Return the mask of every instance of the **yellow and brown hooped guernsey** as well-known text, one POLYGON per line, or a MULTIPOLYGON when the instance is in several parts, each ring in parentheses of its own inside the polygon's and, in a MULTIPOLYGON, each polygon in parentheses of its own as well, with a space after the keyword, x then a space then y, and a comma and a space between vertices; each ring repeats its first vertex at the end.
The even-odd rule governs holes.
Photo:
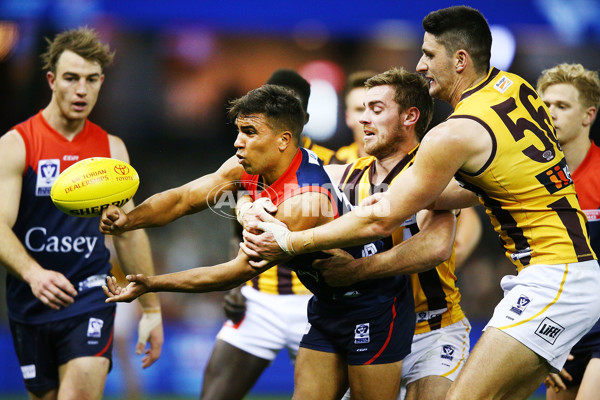
MULTIPOLYGON (((465 316, 459 304, 461 296, 456 284, 454 250, 452 256, 445 262, 430 270, 421 273, 409 275, 415 304, 416 322, 415 334, 424 333, 447 326, 462 320, 465 316)), ((340 187, 353 205, 357 205, 361 200, 378 191, 385 190, 395 182, 396 178, 412 164, 418 148, 417 146, 396 165, 379 186, 371 185, 374 169, 375 157, 363 157, 347 167, 341 182, 340 187)), ((406 240, 417 233, 419 229, 416 222, 416 218, 412 217, 393 233, 392 238, 394 245, 406 240)))
POLYGON ((593 260, 595 256, 588 241, 585 215, 581 210, 565 159, 559 144, 549 111, 533 88, 519 76, 492 68, 484 81, 465 92, 450 118, 466 118, 477 122, 487 130, 493 142, 493 149, 487 163, 473 175, 459 170, 456 178, 478 194, 510 260, 516 265, 518 271, 532 264, 559 264, 593 260))

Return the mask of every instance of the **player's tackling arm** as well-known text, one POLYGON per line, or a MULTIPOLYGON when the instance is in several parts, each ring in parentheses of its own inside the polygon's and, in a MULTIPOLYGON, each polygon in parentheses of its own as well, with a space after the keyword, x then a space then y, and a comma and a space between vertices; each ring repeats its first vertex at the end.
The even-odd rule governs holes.
POLYGON ((452 211, 441 211, 421 210, 418 215, 419 232, 410 238, 396 245, 390 250, 367 257, 355 259, 348 254, 340 250, 330 251, 334 255, 330 258, 314 261, 313 266, 321 271, 327 283, 333 286, 347 286, 363 280, 389 277, 402 274, 409 274, 423 272, 435 267, 448 259, 452 253, 456 224, 456 219, 452 211))
POLYGON ((65 276, 58 272, 42 268, 28 253, 12 229, 17 219, 22 188, 22 182, 26 156, 25 146, 23 140, 17 131, 13 130, 0 137, 0 198, 0 261, 10 273, 29 284, 34 295, 45 304, 54 309, 66 307, 74 302, 73 297, 77 295, 77 291, 65 276))
MULTIPOLYGON (((265 263, 259 267, 250 266, 248 257, 241 250, 235 259, 215 266, 197 268, 168 274, 153 276, 147 276, 140 274, 126 276, 130 283, 125 289, 118 286, 115 279, 108 278, 108 285, 103 288, 108 298, 106 302, 131 301, 144 293, 165 291, 174 292, 202 292, 219 291, 231 289, 251 279, 272 266, 275 263, 265 263)), ((327 221, 331 218, 332 208, 326 196, 318 193, 306 193, 292 197, 281 204, 275 217, 289 224, 292 228, 305 229, 327 221)))
POLYGON ((111 206, 103 212, 100 223, 101 232, 107 234, 119 234, 126 231, 142 228, 161 226, 165 225, 180 217, 206 209, 221 193, 237 190, 236 181, 240 180, 243 170, 236 158, 232 157, 225 162, 216 172, 209 174, 183 185, 154 195, 150 197, 126 214, 116 207, 111 206))
MULTIPOLYGON (((288 250, 292 247, 294 252, 303 253, 360 244, 390 235, 408 216, 432 204, 450 181, 455 172, 465 164, 474 153, 481 150, 477 143, 471 144, 473 133, 456 128, 456 124, 451 124, 447 121, 433 129, 426 135, 417 154, 414 165, 404 172, 377 203, 366 206, 361 205, 351 212, 325 225, 302 232, 282 233, 288 245, 288 250)), ((271 253, 277 252, 271 235, 262 235, 256 242, 249 241, 248 247, 265 258, 264 254, 267 247, 271 253)), ((482 133, 476 132, 476 136, 482 133)))

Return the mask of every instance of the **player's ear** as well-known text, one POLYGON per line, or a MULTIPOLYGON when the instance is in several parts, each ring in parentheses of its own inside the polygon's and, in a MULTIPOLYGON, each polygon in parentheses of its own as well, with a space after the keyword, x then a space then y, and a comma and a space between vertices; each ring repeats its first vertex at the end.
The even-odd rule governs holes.
POLYGON ((582 123, 585 127, 589 126, 593 124, 596 118, 597 112, 597 108, 595 107, 588 107, 585 111, 585 115, 582 123))
POLYGON ((411 107, 406 110, 404 114, 404 118, 402 122, 404 126, 407 126, 416 125, 420 117, 420 112, 418 108, 416 107, 411 107))
POLYGON ((462 72, 467 66, 469 62, 469 55, 465 50, 461 49, 459 49, 455 54, 455 66, 456 72, 462 72))
POLYGON ((54 73, 51 71, 47 71, 46 76, 47 80, 51 90, 54 90, 54 85, 56 77, 54 73))
POLYGON ((293 136, 291 132, 289 131, 285 131, 280 134, 279 141, 279 147, 280 151, 282 151, 286 150, 288 146, 292 145, 293 141, 293 136))

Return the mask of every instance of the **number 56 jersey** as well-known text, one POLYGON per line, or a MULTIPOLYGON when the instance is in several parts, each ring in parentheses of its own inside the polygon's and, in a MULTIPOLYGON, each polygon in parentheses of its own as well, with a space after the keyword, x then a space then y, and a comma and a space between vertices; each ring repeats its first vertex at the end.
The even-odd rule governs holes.
POLYGON ((531 264, 560 264, 586 261, 596 259, 587 237, 585 214, 581 211, 572 180, 548 110, 535 90, 523 79, 516 75, 492 68, 484 81, 464 92, 453 113, 449 118, 467 118, 477 122, 486 129, 491 138, 493 146, 491 154, 484 166, 473 175, 459 169, 456 177, 467 188, 477 193, 505 249, 506 254, 516 266, 519 271, 531 264))

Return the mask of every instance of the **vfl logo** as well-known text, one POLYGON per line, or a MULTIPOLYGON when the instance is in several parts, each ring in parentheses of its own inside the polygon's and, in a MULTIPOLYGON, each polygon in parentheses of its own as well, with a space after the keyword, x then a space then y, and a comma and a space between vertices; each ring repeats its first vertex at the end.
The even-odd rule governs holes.
POLYGON ((558 337, 565 329, 565 328, 560 325, 549 318, 545 318, 538 327, 535 332, 535 334, 543 339, 552 345, 553 345, 558 337))
POLYGON ((452 361, 455 350, 453 346, 449 345, 443 345, 441 351, 440 357, 447 360, 452 361))
POLYGON ((60 159, 47 159, 45 160, 39 160, 38 165, 38 172, 36 182, 36 196, 49 196, 50 194, 51 188, 54 182, 57 178, 60 172, 60 159))
POLYGON ((103 326, 104 323, 102 319, 94 318, 90 318, 89 320, 87 334, 88 337, 100 338, 101 336, 101 330, 103 326))
POLYGON ((510 311, 511 311, 519 315, 521 315, 527 306, 531 301, 527 296, 523 295, 521 295, 515 304, 511 307, 510 311))
POLYGON ((559 163, 551 167, 545 171, 535 176, 541 184, 543 184, 550 194, 553 194, 561 189, 570 185, 573 183, 571 177, 569 169, 566 163, 566 159, 564 157, 559 163))
POLYGON ((129 170, 130 171, 128 166, 123 164, 119 164, 114 166, 114 171, 119 175, 125 175, 129 174, 129 170))
POLYGON ((494 85, 494 88, 501 93, 504 93, 513 83, 510 79, 505 76, 502 76, 498 82, 494 85))
POLYGON ((364 324, 360 324, 356 325, 355 330, 354 344, 362 344, 369 343, 370 341, 370 324, 368 323, 362 323, 364 324))
POLYGON ((50 183, 53 179, 57 177, 58 173, 58 165, 55 164, 51 162, 48 162, 41 165, 41 174, 47 183, 50 183))

